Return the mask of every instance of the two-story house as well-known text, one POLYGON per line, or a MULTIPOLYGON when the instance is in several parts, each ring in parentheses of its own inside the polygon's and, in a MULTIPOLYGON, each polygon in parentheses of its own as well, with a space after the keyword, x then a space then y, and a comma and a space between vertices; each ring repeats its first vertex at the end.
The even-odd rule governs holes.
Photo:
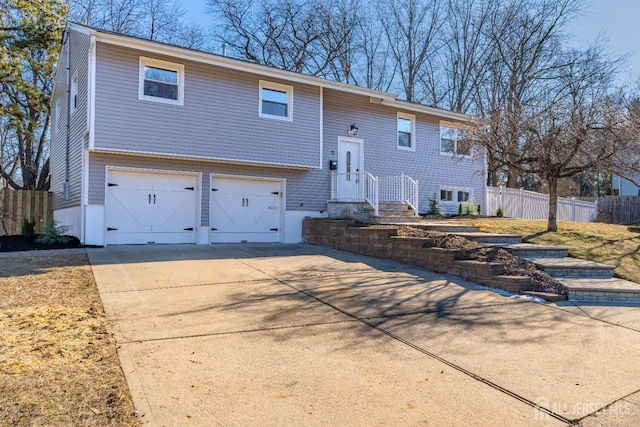
POLYGON ((285 71, 230 58, 71 24, 65 33, 52 99, 51 154, 51 187, 55 219, 87 244, 197 243, 236 242, 300 242, 302 220, 308 216, 326 216, 329 200, 366 201, 373 206, 386 199, 400 201, 418 213, 427 211, 430 198, 436 196, 443 211, 457 212, 458 203, 472 197, 483 204, 485 195, 485 158, 459 141, 465 123, 472 119, 468 116, 398 100, 392 94, 285 71))

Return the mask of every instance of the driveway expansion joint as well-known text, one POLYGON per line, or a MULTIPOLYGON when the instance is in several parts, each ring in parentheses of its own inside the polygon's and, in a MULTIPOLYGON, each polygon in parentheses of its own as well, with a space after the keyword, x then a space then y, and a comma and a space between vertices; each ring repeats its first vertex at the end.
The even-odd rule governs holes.
POLYGON ((280 326, 242 330, 197 334, 155 338, 140 340, 139 339, 126 341, 124 340, 118 342, 118 344, 135 344, 164 341, 185 339, 207 337, 223 336, 244 334, 262 332, 281 330, 296 329, 313 327, 357 322, 357 319, 346 319, 348 320, 343 320, 328 322, 323 322, 307 324, 280 326))

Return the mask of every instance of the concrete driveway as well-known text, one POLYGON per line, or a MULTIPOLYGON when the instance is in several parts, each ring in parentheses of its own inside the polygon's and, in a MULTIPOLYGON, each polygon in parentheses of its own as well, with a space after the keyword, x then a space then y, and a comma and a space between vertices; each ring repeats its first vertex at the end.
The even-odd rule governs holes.
POLYGON ((160 426, 259 425, 315 426, 430 425, 580 425, 640 426, 640 307, 595 305, 550 305, 503 297, 463 280, 388 261, 307 245, 117 246, 87 250, 107 315, 113 322, 123 368, 143 424, 160 426))

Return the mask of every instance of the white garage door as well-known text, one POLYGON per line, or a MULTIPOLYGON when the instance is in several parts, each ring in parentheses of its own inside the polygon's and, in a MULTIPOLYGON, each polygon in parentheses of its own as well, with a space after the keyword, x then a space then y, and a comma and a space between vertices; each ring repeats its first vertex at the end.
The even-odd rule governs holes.
POLYGON ((105 222, 107 244, 184 243, 196 243, 197 175, 162 174, 133 171, 114 171, 109 171, 106 195, 105 222))
POLYGON ((280 181, 218 177, 213 177, 211 185, 211 242, 216 243, 249 242, 280 242, 280 224, 282 200, 281 185, 280 181))

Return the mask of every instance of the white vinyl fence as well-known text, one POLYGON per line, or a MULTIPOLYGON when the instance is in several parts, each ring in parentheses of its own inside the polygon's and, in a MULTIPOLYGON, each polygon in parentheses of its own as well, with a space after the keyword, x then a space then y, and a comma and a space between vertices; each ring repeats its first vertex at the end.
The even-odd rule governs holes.
MULTIPOLYGON (((503 209, 505 217, 527 219, 548 219, 549 195, 527 191, 520 189, 513 189, 501 187, 487 187, 486 205, 483 210, 486 215, 494 215, 499 207, 503 209)), ((596 220, 598 212, 598 203, 558 197, 558 204, 557 219, 561 220, 579 222, 592 222, 596 220)))

